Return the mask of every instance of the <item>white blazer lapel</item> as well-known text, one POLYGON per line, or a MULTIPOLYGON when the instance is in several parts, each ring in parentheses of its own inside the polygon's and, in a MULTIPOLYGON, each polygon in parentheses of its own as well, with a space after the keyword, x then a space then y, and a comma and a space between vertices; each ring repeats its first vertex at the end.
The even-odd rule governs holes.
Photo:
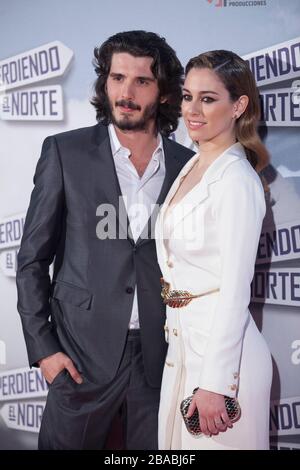
MULTIPOLYGON (((244 150, 241 144, 237 143, 228 149, 222 154, 212 163, 203 176, 200 182, 178 203, 178 207, 173 207, 173 213, 169 215, 172 219, 172 231, 174 231, 175 227, 195 208, 205 201, 209 195, 209 185, 221 178, 226 168, 233 162, 241 158, 246 158, 244 150), (176 214, 176 209, 179 209, 176 214)), ((168 255, 164 240, 164 221, 165 213, 169 203, 179 187, 181 180, 190 170, 198 158, 201 158, 200 154, 196 154, 191 158, 178 175, 176 179, 171 187, 163 205, 162 205, 158 216, 155 233, 156 239, 159 243, 158 258, 161 266, 167 266, 168 255)), ((164 275, 168 274, 166 268, 164 275)))
MULTIPOLYGON (((205 201, 209 195, 209 185, 222 178, 225 169, 233 162, 241 158, 247 158, 243 146, 238 142, 237 142, 223 152, 209 167, 204 174, 199 183, 194 186, 179 202, 173 209, 173 230, 184 218, 188 216, 193 209, 205 201)), ((173 184, 167 197, 163 209, 161 223, 163 223, 163 217, 169 202, 175 194, 183 178, 193 166, 197 159, 201 158, 201 154, 196 154, 183 169, 173 184)))
POLYGON ((171 187, 167 195, 163 205, 163 206, 167 207, 170 201, 175 194, 177 190, 180 185, 181 181, 190 170, 195 163, 198 158, 199 158, 199 154, 195 154, 187 163, 182 169, 176 178, 171 187))

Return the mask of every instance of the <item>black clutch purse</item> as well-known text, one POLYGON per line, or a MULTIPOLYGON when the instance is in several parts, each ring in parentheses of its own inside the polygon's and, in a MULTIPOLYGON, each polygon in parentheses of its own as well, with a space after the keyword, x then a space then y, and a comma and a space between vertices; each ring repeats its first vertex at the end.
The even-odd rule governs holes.
MULTIPOLYGON (((198 436, 202 433, 200 427, 198 410, 196 409, 191 417, 189 418, 186 417, 188 410, 194 395, 198 388, 193 390, 193 394, 182 401, 180 406, 180 410, 188 432, 194 436, 198 436)), ((224 396, 225 402, 225 407, 228 414, 229 418, 232 423, 236 422, 241 416, 241 410, 240 406, 238 402, 235 398, 227 397, 229 396, 224 396)))

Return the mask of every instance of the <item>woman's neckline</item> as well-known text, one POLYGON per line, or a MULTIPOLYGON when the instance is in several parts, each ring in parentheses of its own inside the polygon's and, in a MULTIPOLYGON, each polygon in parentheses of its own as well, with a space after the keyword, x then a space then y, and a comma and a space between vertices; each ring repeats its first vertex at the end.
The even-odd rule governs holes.
POLYGON ((182 204, 182 203, 190 193, 194 191, 203 181, 207 175, 210 170, 214 167, 217 161, 226 153, 235 146, 242 145, 237 141, 225 149, 211 162, 203 173, 199 181, 186 193, 175 203, 172 204, 172 201, 176 195, 183 181, 187 176, 195 167, 199 161, 201 157, 201 153, 200 151, 194 156, 195 160, 193 164, 189 169, 186 174, 181 177, 179 184, 175 192, 172 197, 168 203, 168 206, 165 213, 165 216, 169 216, 170 213, 174 211, 177 206, 182 204))

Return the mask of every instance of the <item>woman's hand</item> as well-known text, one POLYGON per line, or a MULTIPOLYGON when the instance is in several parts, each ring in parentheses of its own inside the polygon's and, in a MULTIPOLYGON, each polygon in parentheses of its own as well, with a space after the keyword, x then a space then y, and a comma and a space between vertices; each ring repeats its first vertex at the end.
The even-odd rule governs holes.
POLYGON ((224 432, 233 426, 228 416, 225 406, 224 396, 216 393, 201 389, 198 389, 194 395, 186 417, 191 417, 196 409, 198 409, 200 426, 202 432, 207 436, 216 435, 220 432, 224 432))

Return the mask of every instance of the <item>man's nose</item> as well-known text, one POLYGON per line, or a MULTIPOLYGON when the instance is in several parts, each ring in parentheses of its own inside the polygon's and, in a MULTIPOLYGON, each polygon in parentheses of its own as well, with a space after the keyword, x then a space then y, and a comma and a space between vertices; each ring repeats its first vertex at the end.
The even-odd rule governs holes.
POLYGON ((122 98, 128 100, 133 100, 134 98, 134 88, 133 84, 129 82, 125 82, 123 85, 122 90, 122 98))

